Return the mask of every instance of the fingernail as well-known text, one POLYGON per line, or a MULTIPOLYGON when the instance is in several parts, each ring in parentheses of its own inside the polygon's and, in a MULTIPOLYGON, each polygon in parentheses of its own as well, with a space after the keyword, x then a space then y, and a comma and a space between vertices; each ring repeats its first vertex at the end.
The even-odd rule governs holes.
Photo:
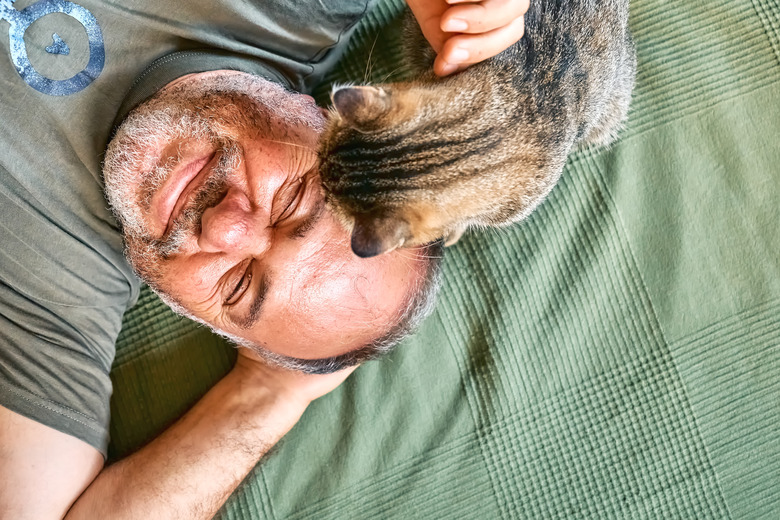
POLYGON ((443 76, 448 75, 455 71, 457 69, 457 65, 456 64, 446 63, 441 69, 441 75, 443 76))
POLYGON ((447 21, 442 28, 443 31, 448 32, 462 32, 468 29, 468 23, 464 20, 455 18, 447 21))
POLYGON ((460 63, 464 62, 469 59, 469 54, 468 50, 461 48, 457 47, 450 53, 449 57, 449 61, 455 63, 460 63))

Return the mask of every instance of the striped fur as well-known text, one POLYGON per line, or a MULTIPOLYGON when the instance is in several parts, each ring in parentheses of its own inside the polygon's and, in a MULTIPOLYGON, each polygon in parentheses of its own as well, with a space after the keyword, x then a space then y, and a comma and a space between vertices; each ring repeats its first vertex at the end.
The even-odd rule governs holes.
POLYGON ((635 53, 628 29, 628 0, 532 0, 526 19, 525 38, 500 55, 445 79, 436 78, 430 71, 430 49, 418 33, 407 39, 410 59, 425 64, 422 72, 412 81, 376 86, 347 87, 333 90, 330 122, 321 142, 321 177, 327 204, 352 230, 352 248, 360 256, 373 256, 401 246, 419 245, 443 238, 451 245, 468 226, 500 226, 521 220, 536 208, 557 182, 569 153, 576 144, 609 145, 616 137, 627 114, 635 73, 635 53))

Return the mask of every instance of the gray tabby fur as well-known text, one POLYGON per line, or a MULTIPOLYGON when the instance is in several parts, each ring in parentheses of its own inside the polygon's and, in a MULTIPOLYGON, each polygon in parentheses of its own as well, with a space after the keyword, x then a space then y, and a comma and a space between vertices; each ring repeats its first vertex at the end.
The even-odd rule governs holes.
POLYGON ((519 42, 497 56, 448 78, 437 78, 431 71, 433 53, 416 28, 405 38, 409 63, 417 63, 421 72, 411 81, 376 86, 346 87, 334 90, 330 121, 321 143, 321 178, 327 204, 352 230, 352 249, 360 256, 374 256, 401 246, 415 246, 442 238, 453 244, 467 227, 501 226, 522 220, 536 208, 557 182, 569 153, 579 144, 604 146, 614 142, 626 119, 637 65, 634 48, 628 29, 628 0, 532 0, 526 19, 526 34, 519 42))

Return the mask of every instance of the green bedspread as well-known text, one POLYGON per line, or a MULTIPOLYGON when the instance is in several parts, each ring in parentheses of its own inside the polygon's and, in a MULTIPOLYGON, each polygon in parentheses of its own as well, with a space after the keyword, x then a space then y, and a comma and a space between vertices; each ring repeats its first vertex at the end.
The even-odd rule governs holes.
MULTIPOLYGON (((638 0, 632 3, 631 25, 638 49, 639 71, 629 124, 620 142, 610 150, 585 150, 572 155, 560 183, 545 203, 525 223, 497 232, 467 234, 445 257, 445 285, 435 314, 389 358, 362 366, 340 389, 313 404, 285 440, 259 464, 220 512, 219 518, 324 519, 696 518, 780 519, 780 70, 780 2, 776 0, 638 0)), ((207 331, 173 315, 148 291, 127 315, 115 362, 111 457, 124 455, 158 433, 230 368, 235 353, 207 331)), ((397 73, 397 1, 379 7, 364 21, 336 79, 382 78, 397 73)))

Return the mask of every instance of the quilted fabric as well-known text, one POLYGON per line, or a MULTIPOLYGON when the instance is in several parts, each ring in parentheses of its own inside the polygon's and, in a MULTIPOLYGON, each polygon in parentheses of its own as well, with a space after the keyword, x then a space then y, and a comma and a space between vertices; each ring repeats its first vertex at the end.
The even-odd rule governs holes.
MULTIPOLYGON (((555 191, 527 221, 506 230, 467 234, 445 257, 445 284, 436 310, 420 331, 387 359, 365 365, 335 392, 314 403, 291 432, 255 469, 217 515, 223 519, 530 518, 780 519, 780 146, 780 3, 776 0, 636 1, 632 3, 631 26, 638 48, 639 70, 629 123, 620 142, 609 150, 589 149, 573 154, 555 191)), ((205 330, 173 316, 147 291, 136 308, 127 314, 115 364, 111 455, 118 458, 152 437, 192 403, 231 366, 235 352, 205 330)), ((404 74, 397 51, 399 1, 380 5, 361 24, 349 55, 329 80, 379 80, 404 74)))

